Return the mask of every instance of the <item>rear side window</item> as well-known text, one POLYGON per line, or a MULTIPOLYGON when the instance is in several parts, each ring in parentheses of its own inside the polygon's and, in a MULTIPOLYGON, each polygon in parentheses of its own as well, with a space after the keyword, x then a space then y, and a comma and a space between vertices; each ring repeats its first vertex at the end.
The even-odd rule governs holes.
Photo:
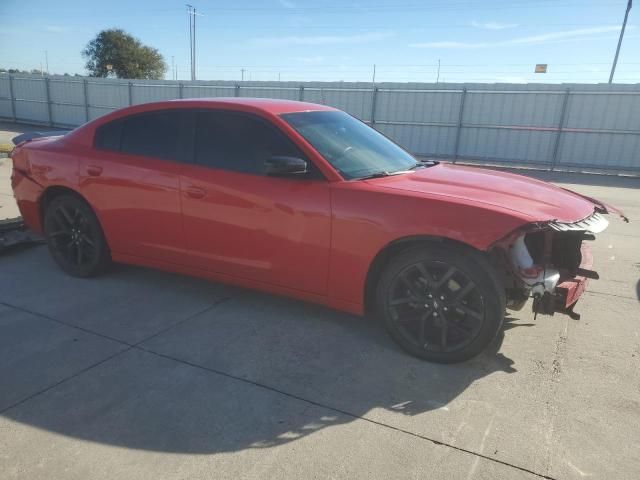
POLYGON ((287 137, 265 121, 251 115, 231 112, 216 111, 206 112, 198 112, 196 138, 195 158, 197 163, 214 168, 239 172, 263 175, 265 170, 265 160, 273 156, 288 156, 305 158, 299 150, 287 137))
POLYGON ((120 119, 101 126, 97 129, 95 136, 95 147, 104 150, 119 151, 120 145, 122 126, 123 123, 120 119))
POLYGON ((180 124, 181 111, 173 110, 134 115, 123 120, 120 149, 122 153, 145 156, 169 160, 179 160, 180 124))

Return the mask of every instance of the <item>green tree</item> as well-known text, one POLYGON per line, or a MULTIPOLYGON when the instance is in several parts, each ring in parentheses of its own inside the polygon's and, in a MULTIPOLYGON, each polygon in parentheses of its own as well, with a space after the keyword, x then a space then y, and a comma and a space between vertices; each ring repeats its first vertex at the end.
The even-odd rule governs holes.
POLYGON ((157 49, 144 45, 137 39, 120 29, 110 29, 99 32, 94 39, 90 41, 82 52, 83 57, 87 59, 86 68, 91 76, 98 77, 115 76, 119 78, 130 78, 159 79, 163 78, 167 68, 165 61, 157 49))

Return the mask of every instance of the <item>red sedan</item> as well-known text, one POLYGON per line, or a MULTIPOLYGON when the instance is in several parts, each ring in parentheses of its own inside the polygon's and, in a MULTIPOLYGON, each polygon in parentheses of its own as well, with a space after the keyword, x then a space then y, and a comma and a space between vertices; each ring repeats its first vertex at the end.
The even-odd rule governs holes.
POLYGON ((95 275, 112 261, 148 266, 294 297, 356 314, 372 313, 380 317, 391 336, 406 351, 424 359, 441 362, 461 361, 479 353, 490 343, 502 326, 505 308, 520 309, 531 296, 535 313, 572 312, 588 278, 596 278, 583 242, 608 226, 604 216, 612 207, 555 186, 513 174, 418 160, 374 129, 343 112, 326 106, 290 101, 236 98, 179 100, 133 106, 113 112, 61 136, 20 140, 13 152, 13 190, 26 224, 46 237, 53 259, 69 274, 81 277, 95 275))

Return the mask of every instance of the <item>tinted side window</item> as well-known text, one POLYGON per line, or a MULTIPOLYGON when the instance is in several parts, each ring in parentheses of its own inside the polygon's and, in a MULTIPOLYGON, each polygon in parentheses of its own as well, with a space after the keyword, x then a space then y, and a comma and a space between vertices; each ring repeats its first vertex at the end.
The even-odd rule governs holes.
POLYGON ((265 121, 249 115, 230 112, 198 112, 195 155, 197 163, 215 168, 253 174, 264 174, 264 161, 273 156, 289 156, 305 158, 299 150, 287 137, 265 121))
POLYGON ((129 154, 140 155, 169 160, 180 160, 180 119, 183 112, 176 111, 165 111, 134 115, 124 119, 122 129, 121 152, 129 154))
POLYGON ((120 148, 122 125, 123 121, 117 120, 100 126, 96 131, 94 144, 96 148, 107 150, 118 151, 120 148))

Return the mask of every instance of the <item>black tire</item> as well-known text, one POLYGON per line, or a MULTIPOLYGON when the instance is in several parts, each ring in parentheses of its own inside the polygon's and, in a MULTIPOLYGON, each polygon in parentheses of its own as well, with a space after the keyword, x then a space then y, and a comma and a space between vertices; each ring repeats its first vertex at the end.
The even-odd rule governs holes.
POLYGON ((79 197, 71 194, 65 194, 56 197, 47 205, 44 218, 44 231, 49 250, 56 263, 67 273, 76 277, 89 277, 98 274, 108 266, 111 260, 110 253, 101 227, 97 218, 89 205, 79 197))
POLYGON ((401 252, 389 261, 378 282, 376 296, 376 310, 390 336, 408 353, 425 360, 441 363, 454 363, 470 359, 484 350, 492 341, 501 329, 504 320, 505 304, 505 293, 496 271, 480 253, 466 248, 434 243, 401 252))

